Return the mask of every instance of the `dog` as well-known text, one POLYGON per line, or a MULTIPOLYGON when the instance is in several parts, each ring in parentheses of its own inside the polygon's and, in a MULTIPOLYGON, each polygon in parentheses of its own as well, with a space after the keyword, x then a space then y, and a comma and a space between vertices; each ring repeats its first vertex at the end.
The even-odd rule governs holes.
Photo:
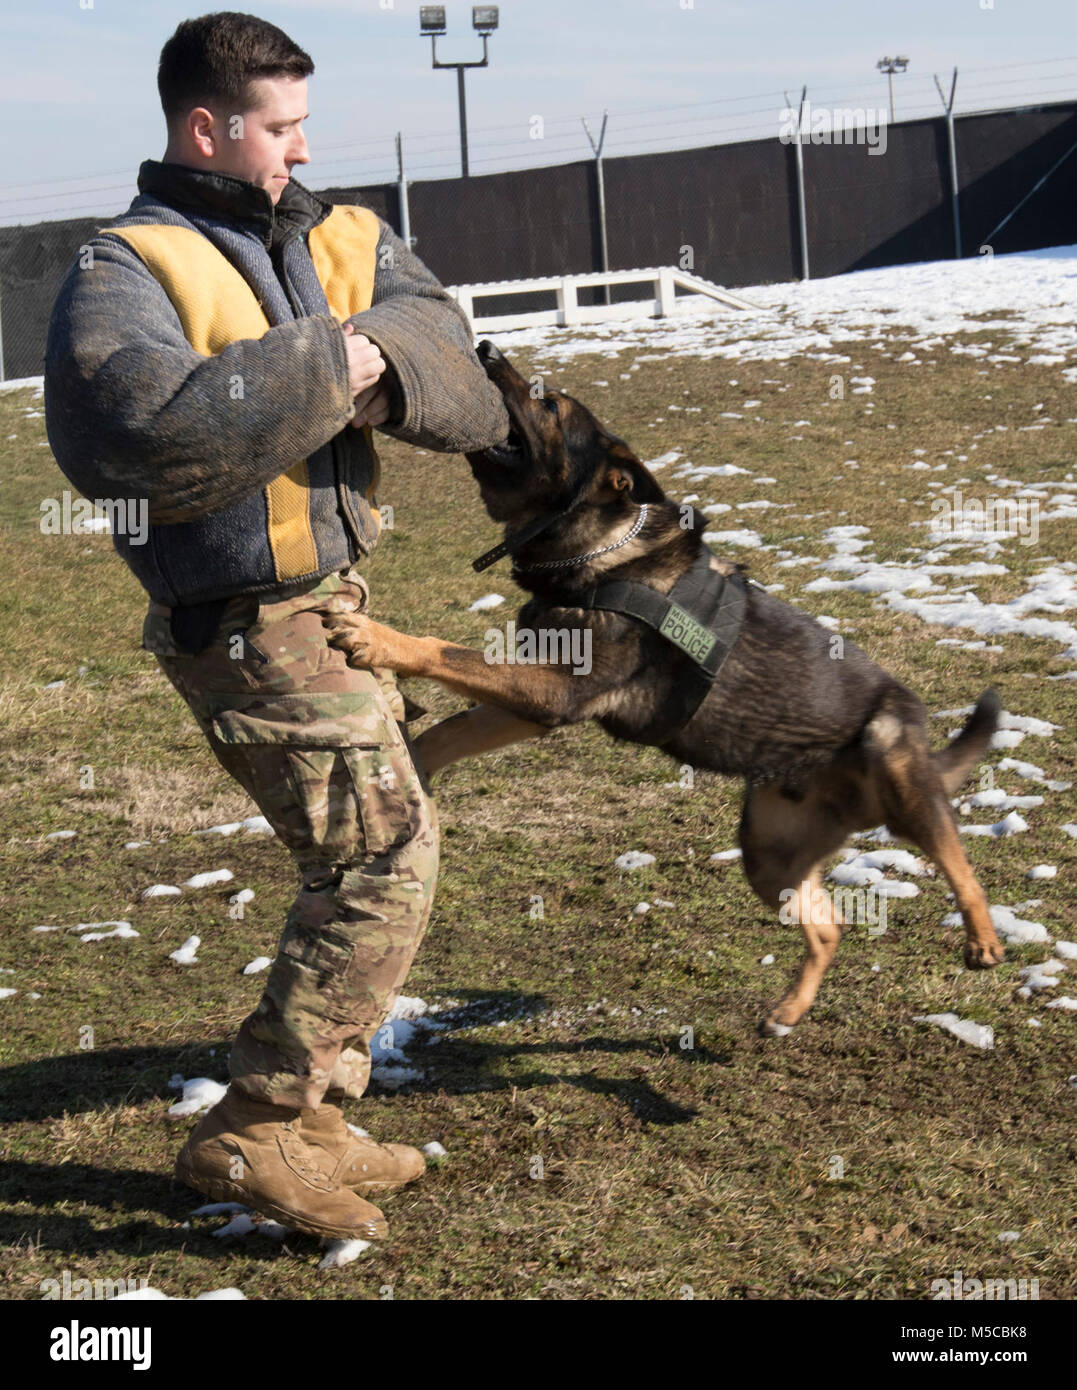
MULTIPOLYGON (((712 556, 702 540, 707 518, 693 508, 673 502, 624 441, 606 430, 585 406, 560 390, 536 391, 494 346, 484 341, 478 351, 487 373, 502 392, 512 424, 506 444, 467 456, 489 516, 506 527, 504 543, 474 564, 477 569, 508 552, 518 584, 532 595, 517 619, 521 630, 588 634, 592 655, 586 674, 562 661, 488 660, 488 655, 431 637, 410 637, 365 616, 335 611, 324 616, 330 640, 354 667, 389 667, 400 675, 429 678, 479 704, 434 726, 415 741, 416 758, 428 775, 456 760, 592 718, 617 739, 659 746, 678 762, 746 781, 739 831, 744 873, 759 899, 802 927, 806 948, 796 981, 759 1024, 764 1035, 785 1035, 808 1011, 840 940, 842 921, 821 881, 825 865, 853 832, 884 823, 896 837, 915 843, 946 875, 964 920, 966 965, 986 969, 1004 958, 985 896, 964 854, 950 800, 990 744, 1002 705, 994 690, 984 692, 960 733, 941 751, 930 751, 924 706, 912 692, 855 646, 744 577, 743 567, 712 556), (726 625, 722 663, 708 678, 679 627, 673 635, 629 613, 591 605, 600 594, 631 592, 659 605, 702 566, 704 582, 730 599, 735 621, 726 625)), ((688 635, 708 639, 688 621, 688 635)))

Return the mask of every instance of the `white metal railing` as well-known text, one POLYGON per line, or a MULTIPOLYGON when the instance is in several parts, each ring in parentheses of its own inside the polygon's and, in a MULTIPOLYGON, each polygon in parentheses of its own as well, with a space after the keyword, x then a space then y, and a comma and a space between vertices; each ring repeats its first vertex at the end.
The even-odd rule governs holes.
POLYGON ((757 310, 762 308, 703 279, 673 266, 620 271, 605 271, 445 287, 467 313, 475 333, 548 325, 564 326, 637 317, 643 314, 662 318, 673 312, 678 286, 706 296, 736 309, 757 310), (481 297, 541 293, 556 293, 557 308, 496 315, 476 315, 475 301, 481 297), (634 283, 651 285, 651 297, 617 304, 579 305, 577 291, 582 287, 619 285, 634 283))

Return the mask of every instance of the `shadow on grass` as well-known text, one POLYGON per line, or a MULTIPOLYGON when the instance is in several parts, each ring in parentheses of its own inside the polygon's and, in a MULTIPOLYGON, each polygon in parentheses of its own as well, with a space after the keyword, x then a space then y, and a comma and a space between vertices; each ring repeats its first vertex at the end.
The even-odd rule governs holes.
MULTIPOLYGON (((0 1208, 0 1245, 27 1235, 50 1234, 49 1244, 55 1245, 55 1227, 71 1233, 71 1242, 63 1241, 62 1246, 90 1253, 97 1248, 110 1248, 127 1237, 138 1240, 147 1233, 147 1221, 133 1219, 102 1227, 100 1211, 84 1213, 69 1210, 73 1203, 85 1203, 107 1212, 121 1209, 158 1212, 180 1223, 188 1217, 192 1209, 205 1201, 166 1174, 132 1169, 109 1169, 70 1161, 57 1165, 28 1161, 10 1160, 0 1164, 0 1201, 5 1209, 18 1202, 30 1202, 39 1208, 55 1208, 28 1216, 0 1208)), ((178 1247, 192 1232, 177 1228, 168 1240, 156 1225, 153 1232, 166 1245, 178 1247)))
MULTIPOLYGON (((182 1252, 186 1246, 199 1253, 241 1254, 244 1259, 274 1261, 280 1257, 281 1240, 251 1235, 235 1240, 213 1236, 231 1219, 227 1214, 192 1218, 192 1213, 211 1199, 201 1196, 166 1174, 121 1168, 111 1169, 75 1163, 52 1166, 43 1163, 11 1161, 0 1164, 0 1248, 28 1241, 44 1250, 69 1252, 83 1267, 97 1255, 119 1251, 141 1256, 149 1253, 182 1252), (9 1209, 17 1202, 32 1203, 37 1211, 16 1213, 9 1209), (72 1210, 78 1205, 89 1205, 91 1211, 72 1210), (157 1212, 170 1226, 153 1218, 157 1212)), ((292 1230, 283 1242, 293 1248, 300 1244, 318 1246, 319 1237, 292 1230)), ((107 1272, 112 1279, 128 1273, 112 1264, 107 1272)))
MULTIPOLYGON (((613 1099, 638 1121, 662 1125, 689 1123, 698 1113, 663 1097, 645 1079, 599 1075, 602 1059, 641 1056, 659 1059, 677 1048, 677 1039, 593 1036, 579 1041, 471 1041, 459 1035, 469 1029, 524 1020, 541 1012, 547 1001, 542 996, 503 990, 495 994, 454 990, 455 998, 475 997, 438 1017, 437 1044, 409 1044, 409 1062, 424 1069, 422 1078, 408 1083, 406 1090, 382 1092, 380 1097, 406 1105, 411 1094, 441 1093, 455 1096, 566 1085, 613 1099), (548 1070, 540 1065, 502 1077, 494 1072, 507 1059, 531 1060, 553 1055, 596 1059, 585 1073, 548 1070)), ((203 1201, 167 1173, 69 1162, 54 1164, 19 1159, 0 1164, 0 1247, 35 1238, 44 1247, 77 1255, 80 1261, 107 1252, 181 1251, 185 1245, 206 1249, 202 1242, 228 1218, 207 1218, 185 1229, 182 1224, 203 1201), (30 1203, 38 1210, 11 1212, 15 1204, 30 1203), (173 1225, 164 1229, 150 1214, 158 1213, 173 1225), (103 1221, 101 1213, 114 1213, 117 1219, 103 1221), (92 1211, 71 1210, 86 1203, 92 1211)), ((164 1103, 177 1100, 178 1092, 168 1087, 169 1078, 178 1071, 184 1078, 209 1073, 225 1080, 228 1042, 209 1039, 177 1047, 168 1045, 75 1052, 0 1070, 0 1117, 5 1122, 41 1122, 160 1098, 164 1123, 173 1130, 177 1151, 194 1122, 165 1120, 164 1103)), ((280 1246, 269 1239, 243 1241, 244 1258, 276 1259, 280 1246)), ((691 1056, 696 1063, 728 1064, 730 1059, 698 1048, 691 1056)), ((305 1242, 317 1239, 295 1233, 288 1240, 305 1242)))
MULTIPOLYGON (((525 1091, 564 1084, 618 1101, 636 1119, 655 1124, 680 1124, 692 1120, 697 1112, 665 1098, 644 1079, 599 1075, 601 1059, 641 1055, 658 1060, 678 1049, 678 1039, 595 1036, 576 1041, 533 1042, 470 1040, 459 1035, 471 1029, 527 1019, 541 1012, 547 1002, 542 995, 513 992, 454 991, 455 997, 476 997, 438 1016, 437 1032, 408 1044, 408 1064, 423 1073, 400 1088, 374 1082, 370 1093, 385 1098, 437 1093, 460 1095, 510 1090, 525 1091), (583 1072, 549 1070, 539 1060, 550 1055, 595 1058, 596 1065, 583 1072), (499 1074, 506 1060, 540 1063, 531 1069, 499 1074)), ((167 1084, 176 1072, 188 1079, 203 1074, 227 1082, 227 1039, 205 1040, 184 1045, 90 1050, 22 1063, 0 1070, 0 1122, 40 1122, 142 1103, 153 1098, 173 1103, 180 1095, 167 1084)), ((702 1047, 680 1055, 695 1064, 729 1065, 731 1057, 702 1047)), ((55 1170, 36 1164, 43 1179, 55 1170)))
MULTIPOLYGON (((522 1091, 562 1084, 618 1100, 635 1118, 654 1124, 679 1124, 692 1120, 697 1112, 663 1097, 647 1081, 637 1078, 610 1078, 597 1075, 597 1066, 585 1073, 513 1069, 510 1075, 496 1074, 504 1059, 540 1059, 546 1056, 640 1056, 659 1059, 679 1050, 679 1034, 663 1041, 652 1038, 594 1036, 577 1041, 553 1040, 549 1042, 471 1041, 457 1035, 469 1029, 508 1023, 540 1014, 545 1002, 543 996, 504 992, 495 995, 463 990, 448 990, 457 997, 476 996, 468 1002, 438 1016, 441 1026, 411 1051, 408 1063, 426 1074, 400 1088, 402 1094, 442 1093, 456 1095, 513 1090, 522 1091)), ((699 1047, 679 1054, 692 1062, 723 1066, 731 1063, 731 1056, 699 1047)), ((593 1022, 600 1025, 603 1016, 594 1013, 593 1022)))

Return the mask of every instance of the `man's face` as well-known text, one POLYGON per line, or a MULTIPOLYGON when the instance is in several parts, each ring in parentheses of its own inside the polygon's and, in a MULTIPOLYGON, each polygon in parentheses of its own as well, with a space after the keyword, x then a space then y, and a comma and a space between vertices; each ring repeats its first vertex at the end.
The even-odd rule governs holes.
POLYGON ((287 183, 293 166, 308 163, 310 156, 301 123, 307 116, 307 81, 302 78, 279 77, 256 79, 252 85, 255 106, 242 114, 242 121, 232 120, 229 114, 216 116, 213 125, 213 153, 206 166, 253 183, 265 189, 276 205, 287 183))

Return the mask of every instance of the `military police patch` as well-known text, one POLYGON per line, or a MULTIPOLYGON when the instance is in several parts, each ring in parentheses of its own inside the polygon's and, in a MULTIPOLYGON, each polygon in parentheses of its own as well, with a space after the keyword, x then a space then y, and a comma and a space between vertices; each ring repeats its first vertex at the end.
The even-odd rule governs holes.
POLYGON ((676 604, 670 604, 668 612, 659 629, 659 633, 698 663, 704 663, 714 646, 717 639, 709 629, 697 621, 676 604))

